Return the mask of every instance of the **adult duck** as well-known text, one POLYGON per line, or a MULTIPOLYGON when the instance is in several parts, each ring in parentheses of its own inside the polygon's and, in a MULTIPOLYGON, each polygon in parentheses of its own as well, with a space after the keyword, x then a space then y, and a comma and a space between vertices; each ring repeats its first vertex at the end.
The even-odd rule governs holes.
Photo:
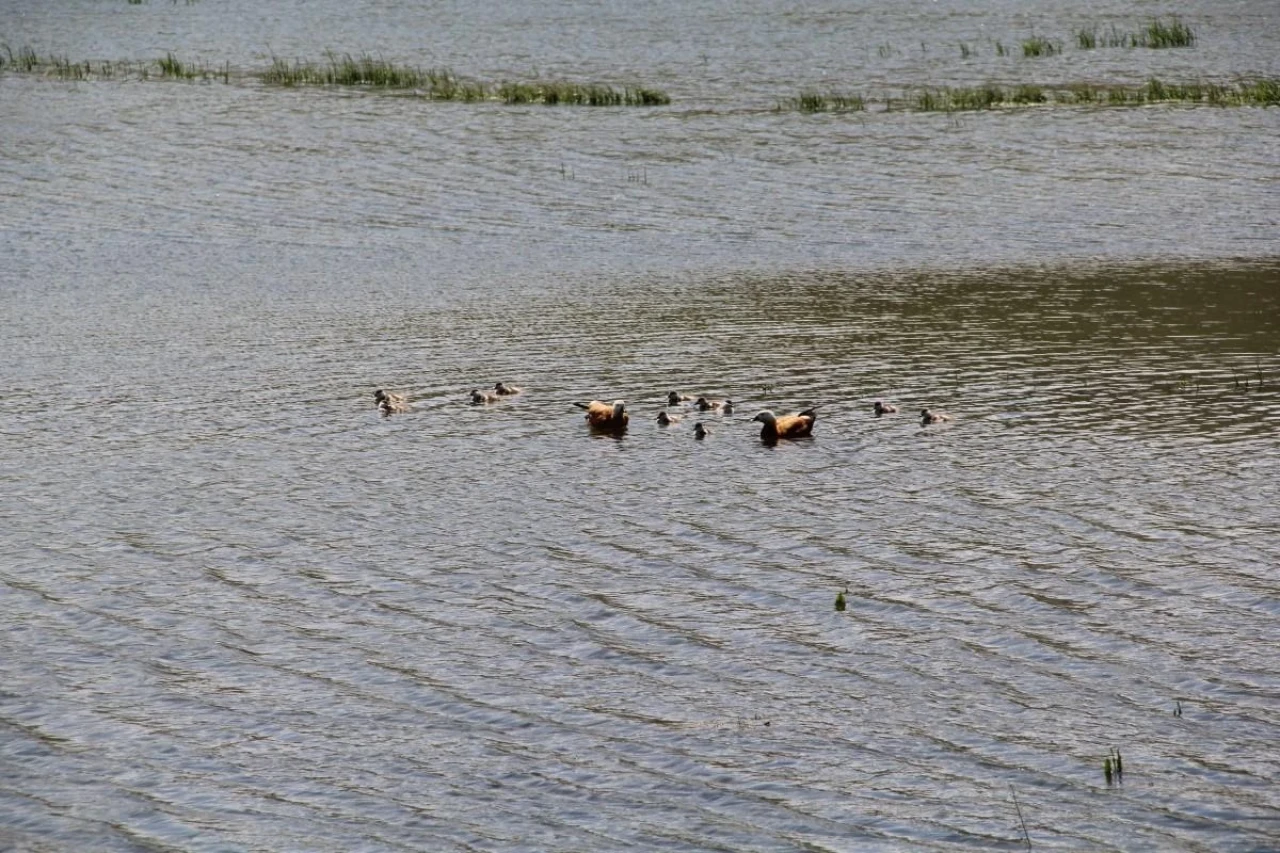
POLYGON ((795 439, 811 436, 816 419, 816 407, 793 414, 777 416, 771 410, 763 410, 752 419, 763 424, 760 434, 762 441, 772 444, 780 439, 795 439))
POLYGON ((573 402, 575 406, 586 410, 585 419, 588 425, 593 429, 603 431, 620 432, 625 430, 629 421, 629 415, 626 411, 625 401, 619 400, 609 403, 597 400, 593 400, 589 402, 573 402))

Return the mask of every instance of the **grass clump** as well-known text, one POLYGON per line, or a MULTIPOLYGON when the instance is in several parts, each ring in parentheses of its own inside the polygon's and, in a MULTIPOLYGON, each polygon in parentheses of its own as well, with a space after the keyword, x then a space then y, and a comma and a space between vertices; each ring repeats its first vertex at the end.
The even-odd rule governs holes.
POLYGON ((1096 28, 1076 30, 1076 37, 1077 45, 1080 49, 1113 48, 1127 47, 1129 48, 1141 46, 1142 42, 1138 34, 1134 33, 1121 33, 1113 24, 1107 32, 1099 32, 1096 28))
POLYGON ((1120 32, 1113 24, 1107 32, 1100 32, 1095 28, 1077 30, 1075 34, 1078 47, 1082 49, 1109 48, 1132 48, 1143 47, 1156 49, 1193 46, 1196 39, 1194 32, 1176 15, 1168 22, 1158 18, 1154 19, 1140 32, 1120 32))
POLYGON ((326 65, 300 61, 292 63, 274 56, 272 64, 262 75, 262 80, 267 83, 291 87, 303 85, 328 85, 365 86, 389 88, 417 88, 424 85, 428 78, 420 69, 399 65, 367 55, 357 57, 347 54, 339 56, 330 52, 326 65))
POLYGON ((181 79, 192 79, 196 77, 198 72, 194 67, 179 60, 171 53, 167 53, 165 57, 158 61, 162 77, 167 77, 181 79))
POLYGON ((646 88, 626 88, 620 89, 598 84, 581 84, 569 82, 508 82, 497 85, 496 94, 498 99, 509 105, 528 104, 597 106, 649 106, 670 104, 670 98, 660 91, 646 88))
POLYGON ((799 96, 786 104, 792 109, 806 113, 841 112, 866 111, 866 100, 860 95, 854 94, 828 93, 824 94, 812 91, 802 91, 799 96))
POLYGON ((1022 42, 1023 56, 1033 58, 1051 56, 1061 52, 1061 44, 1053 42, 1046 38, 1038 36, 1034 36, 1022 42))
POLYGON ((911 108, 923 112, 934 112, 973 111, 991 109, 1013 102, 1014 93, 1007 93, 999 86, 989 84, 975 87, 920 89, 908 102, 911 108))
POLYGON ((1193 47, 1196 38, 1194 33, 1179 17, 1175 16, 1167 24, 1159 18, 1151 20, 1143 34, 1143 46, 1153 48, 1193 47))
POLYGON ((659 90, 643 87, 616 89, 608 85, 564 82, 505 82, 492 86, 461 80, 451 70, 442 68, 426 70, 392 63, 366 55, 358 56, 329 54, 327 64, 288 61, 277 57, 261 76, 264 83, 289 87, 309 85, 370 87, 403 90, 416 90, 429 99, 471 102, 494 99, 510 104, 582 105, 591 106, 649 106, 670 104, 670 97, 659 90))
POLYGON ((1280 78, 1263 78, 1228 84, 1197 81, 1186 83, 1174 83, 1151 78, 1142 86, 1117 86, 1106 88, 1088 84, 1075 84, 1055 94, 1055 102, 1080 104, 1103 104, 1113 106, 1138 106, 1160 103, 1176 103, 1218 106, 1280 106, 1280 78))

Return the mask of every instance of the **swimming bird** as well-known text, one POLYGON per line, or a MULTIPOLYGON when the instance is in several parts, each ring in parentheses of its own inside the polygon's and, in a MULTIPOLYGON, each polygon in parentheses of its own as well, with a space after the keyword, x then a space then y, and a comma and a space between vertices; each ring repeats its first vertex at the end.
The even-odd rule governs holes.
POLYGON ((411 404, 403 402, 396 402, 389 399, 384 399, 378 403, 379 412, 385 417, 394 414, 406 413, 412 410, 411 404))
POLYGON ((795 414, 776 416, 770 409, 761 412, 752 419, 763 423, 760 435, 762 440, 770 444, 780 439, 796 439, 811 435, 816 417, 816 406, 795 414))
POLYGON ((487 391, 483 392, 477 389, 473 389, 470 393, 470 405, 482 405, 497 402, 500 398, 497 393, 487 391))
POLYGON ((700 422, 695 423, 693 432, 696 440, 705 440, 710 434, 710 430, 700 422))
POLYGON ((661 426, 669 426, 678 422, 682 419, 682 415, 670 415, 665 411, 660 411, 656 417, 656 421, 661 426))
POLYGON ((921 426, 936 423, 948 422, 952 420, 951 416, 944 412, 934 412, 927 408, 921 410, 921 426))
POLYGON ((874 413, 877 417, 886 414, 896 413, 899 411, 898 407, 892 404, 886 404, 879 400, 874 401, 873 409, 874 413))
POLYGON ((517 386, 507 385, 503 382, 499 381, 494 385, 494 393, 501 396, 506 396, 520 394, 523 389, 517 386))
POLYGON ((595 430, 621 432, 626 429, 629 419, 629 415, 625 409, 625 401, 617 400, 610 404, 595 399, 587 403, 575 402, 573 405, 586 410, 585 419, 589 426, 595 430))
POLYGON ((725 414, 732 414, 734 403, 730 400, 710 400, 705 397, 698 397, 694 404, 696 408, 702 411, 716 411, 725 414))
POLYGON ((377 389, 374 393, 375 403, 380 406, 384 401, 388 401, 394 405, 406 405, 408 401, 407 395, 392 393, 388 392, 383 389, 377 389))
POLYGON ((680 394, 675 391, 670 391, 667 397, 667 406, 677 406, 687 402, 691 402, 695 399, 690 395, 680 394))

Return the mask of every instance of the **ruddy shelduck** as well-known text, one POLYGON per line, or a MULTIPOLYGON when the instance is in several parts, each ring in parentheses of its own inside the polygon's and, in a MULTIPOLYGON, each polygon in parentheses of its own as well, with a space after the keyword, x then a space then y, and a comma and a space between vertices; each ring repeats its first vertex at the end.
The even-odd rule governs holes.
POLYGON ((605 431, 622 431, 626 429, 629 419, 629 415, 626 411, 625 401, 617 400, 610 404, 596 399, 586 403, 580 402, 574 402, 575 406, 586 410, 585 419, 588 425, 593 429, 605 431))
POLYGON ((763 424, 760 435, 764 442, 774 442, 780 439, 795 439, 811 436, 816 418, 816 407, 794 414, 776 416, 770 409, 761 412, 752 419, 763 424))

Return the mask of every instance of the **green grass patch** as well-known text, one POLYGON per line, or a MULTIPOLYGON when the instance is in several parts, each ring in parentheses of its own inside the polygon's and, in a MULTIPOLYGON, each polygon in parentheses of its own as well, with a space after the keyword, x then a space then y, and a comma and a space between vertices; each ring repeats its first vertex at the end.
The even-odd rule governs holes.
POLYGON ((840 112, 865 111, 866 107, 866 100, 861 95, 840 93, 820 93, 812 91, 803 91, 795 99, 779 105, 779 109, 789 109, 807 113, 840 112))
POLYGON ((905 99, 907 108, 923 112, 971 111, 1047 104, 1133 106, 1161 103, 1177 103, 1219 106, 1280 106, 1280 78, 1261 78, 1228 84, 1205 82, 1174 83, 1151 78, 1145 84, 1136 86, 1105 86, 1089 83, 1077 83, 1058 88, 1048 88, 1031 84, 1003 87, 991 84, 964 88, 937 87, 917 90, 905 99))
POLYGON ((1167 23, 1158 18, 1151 21, 1143 33, 1143 46, 1154 48, 1190 47, 1194 45, 1196 38, 1194 33, 1179 17, 1175 16, 1167 23))
POLYGON ((1062 48, 1061 44, 1039 36, 1034 36, 1022 42, 1023 57, 1035 58, 1051 56, 1061 52, 1062 48))
POLYGON ((162 77, 167 77, 181 79, 194 79, 199 73, 193 65, 183 63, 171 53, 167 53, 165 57, 158 61, 162 77))
POLYGON ((274 56, 272 64, 260 77, 264 82, 284 86, 319 85, 344 86, 363 86, 402 89, 420 88, 428 83, 428 74, 415 67, 399 65, 367 55, 356 57, 349 54, 340 55, 329 53, 326 63, 296 62, 292 63, 274 56))
POLYGON ((652 106, 670 104, 670 97, 663 92, 647 87, 625 87, 621 89, 601 84, 585 84, 569 82, 506 82, 490 85, 461 79, 449 69, 439 68, 426 70, 392 63, 366 55, 358 57, 330 54, 326 63, 294 62, 276 58, 261 78, 265 83, 289 87, 306 86, 354 86, 416 91, 429 99, 468 102, 495 100, 508 104, 578 105, 587 106, 652 106))
POLYGON ((1194 32, 1177 16, 1173 16, 1168 22, 1158 18, 1154 19, 1140 32, 1121 32, 1113 25, 1106 31, 1100 31, 1096 28, 1080 29, 1075 32, 1077 46, 1082 49, 1111 48, 1132 48, 1143 47, 1156 49, 1193 46, 1196 40, 1194 32))

